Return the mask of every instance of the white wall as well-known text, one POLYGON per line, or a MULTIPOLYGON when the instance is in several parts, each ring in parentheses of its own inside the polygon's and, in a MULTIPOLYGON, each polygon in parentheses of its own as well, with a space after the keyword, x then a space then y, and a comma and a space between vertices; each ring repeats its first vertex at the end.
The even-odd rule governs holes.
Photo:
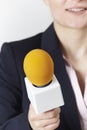
POLYGON ((0 0, 0 46, 1 46, 3 42, 7 42, 11 41, 18 40, 31 36, 37 33, 45 30, 49 25, 52 21, 52 18, 48 7, 44 4, 43 0, 0 0))

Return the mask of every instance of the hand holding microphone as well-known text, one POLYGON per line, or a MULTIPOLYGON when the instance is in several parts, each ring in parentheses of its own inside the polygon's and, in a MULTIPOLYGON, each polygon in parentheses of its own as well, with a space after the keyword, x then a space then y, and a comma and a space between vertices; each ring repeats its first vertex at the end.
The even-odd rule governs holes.
POLYGON ((61 112, 60 108, 56 108, 49 111, 38 114, 37 115, 32 105, 31 103, 30 105, 28 115, 28 119, 31 126, 33 130, 54 130, 59 127, 60 121, 60 110, 61 112))
POLYGON ((31 102, 28 114, 28 118, 32 128, 35 130, 53 130, 57 128, 59 125, 60 121, 59 117, 60 111, 59 105, 60 106, 64 105, 64 103, 60 87, 60 85, 55 76, 53 73, 54 73, 54 65, 53 61, 51 57, 46 51, 39 49, 35 49, 31 51, 25 56, 24 63, 24 70, 27 77, 26 76, 25 81, 28 97, 29 98, 31 102))
POLYGON ((33 106, 36 112, 36 113, 40 113, 48 111, 52 109, 57 108, 60 106, 64 105, 63 97, 62 94, 61 90, 60 85, 54 74, 54 64, 52 59, 50 55, 45 51, 41 49, 34 49, 27 54, 24 59, 24 71, 27 77, 26 76, 25 81, 28 97, 30 99, 31 103, 33 106))

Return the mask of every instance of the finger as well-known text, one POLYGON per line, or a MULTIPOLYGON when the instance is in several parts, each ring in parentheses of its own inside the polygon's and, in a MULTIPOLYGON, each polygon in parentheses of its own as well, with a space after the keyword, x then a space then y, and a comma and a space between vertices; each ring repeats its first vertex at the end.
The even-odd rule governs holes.
POLYGON ((44 113, 45 115, 46 116, 48 117, 45 119, 48 119, 56 117, 60 115, 61 109, 60 108, 56 108, 54 109, 53 109, 44 113))
POLYGON ((60 122, 60 118, 57 122, 50 124, 44 127, 44 130, 54 130, 59 127, 60 122))
POLYGON ((59 121, 60 120, 59 115, 58 117, 46 120, 40 120, 37 122, 39 126, 40 127, 44 127, 55 123, 59 121))

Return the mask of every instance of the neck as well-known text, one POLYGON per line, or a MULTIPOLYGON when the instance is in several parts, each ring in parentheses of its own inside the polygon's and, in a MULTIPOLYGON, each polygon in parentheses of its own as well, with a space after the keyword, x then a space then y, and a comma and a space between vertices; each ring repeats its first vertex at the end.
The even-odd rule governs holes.
POLYGON ((77 29, 77 30, 75 29, 65 28, 57 25, 56 27, 56 24, 54 24, 54 27, 57 35, 61 43, 62 50, 64 55, 68 58, 68 57, 72 58, 70 57, 77 59, 82 58, 80 57, 87 53, 87 29, 77 29))

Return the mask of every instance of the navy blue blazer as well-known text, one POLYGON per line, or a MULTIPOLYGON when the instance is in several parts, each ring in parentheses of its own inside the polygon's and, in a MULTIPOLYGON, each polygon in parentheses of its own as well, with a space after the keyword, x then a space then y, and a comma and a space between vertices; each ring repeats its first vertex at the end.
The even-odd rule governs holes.
POLYGON ((0 55, 0 130, 31 130, 27 117, 27 115, 29 107, 29 103, 30 103, 28 99, 26 90, 24 80, 25 75, 23 69, 23 64, 24 56, 31 50, 37 48, 41 48, 45 50, 52 56, 54 63, 54 71, 57 78, 61 85, 61 87, 63 94, 65 105, 61 107, 61 114, 60 116, 61 120, 59 128, 56 129, 59 130, 81 130, 80 122, 74 94, 72 89, 71 84, 66 71, 64 59, 63 59, 59 41, 56 35, 52 24, 46 31, 30 38, 18 41, 3 44, 0 55))

